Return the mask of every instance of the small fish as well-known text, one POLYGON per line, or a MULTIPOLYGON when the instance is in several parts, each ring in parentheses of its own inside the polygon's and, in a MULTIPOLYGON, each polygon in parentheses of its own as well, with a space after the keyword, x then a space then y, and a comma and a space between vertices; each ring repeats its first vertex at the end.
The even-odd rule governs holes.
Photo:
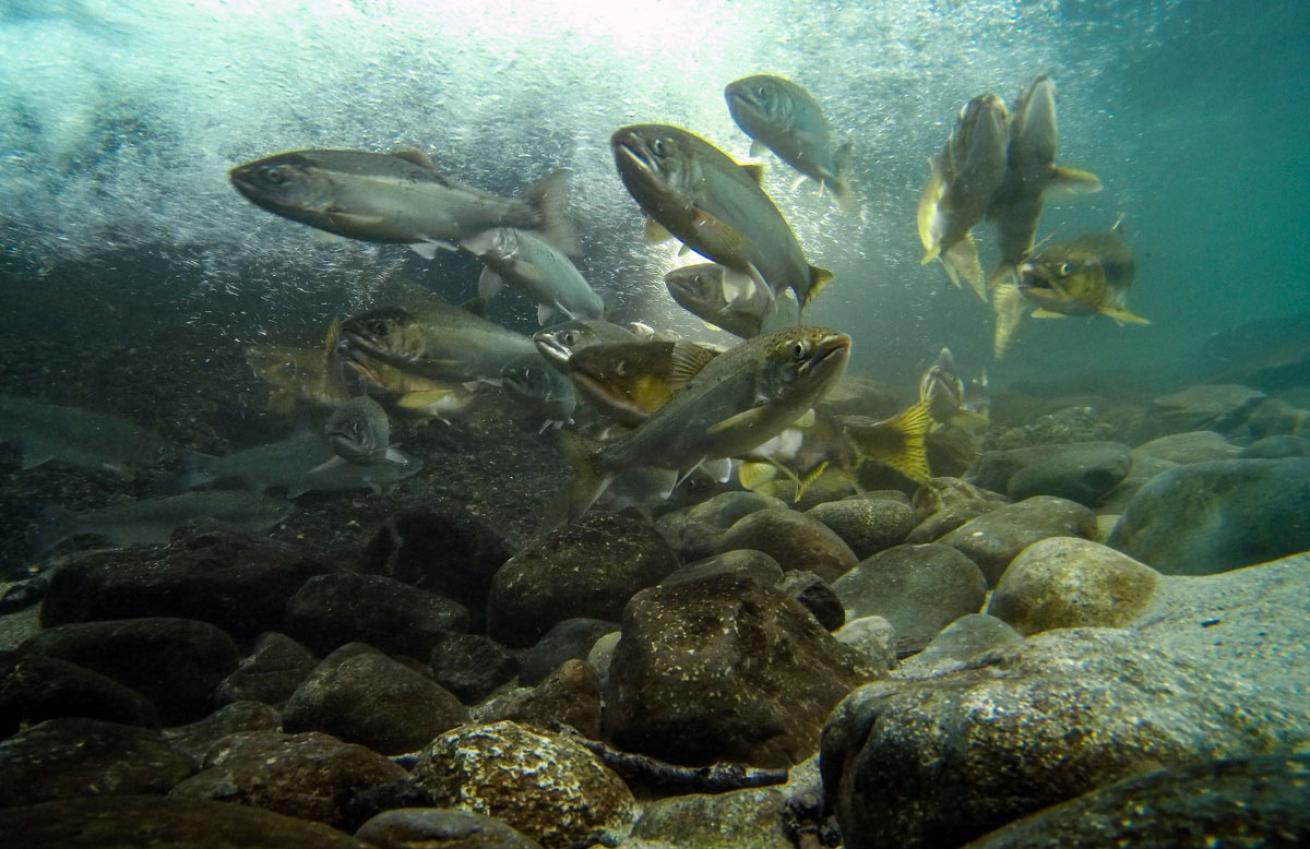
POLYGON ((682 478, 703 465, 742 455, 785 430, 808 409, 816 404, 844 372, 850 353, 850 336, 821 328, 801 326, 746 341, 714 358, 677 394, 632 432, 602 446, 589 446, 578 437, 565 431, 562 445, 575 473, 565 492, 567 516, 574 519, 586 512, 615 476, 628 469, 647 467, 678 471, 682 478))
POLYGON ((577 402, 572 383, 567 376, 551 366, 537 353, 524 355, 511 361, 501 371, 501 389, 509 396, 544 418, 539 433, 543 433, 548 429, 558 429, 572 421, 577 402))
POLYGON ((601 319, 604 313, 604 304, 568 257, 542 239, 527 232, 508 228, 494 228, 461 242, 461 247, 479 258, 486 265, 478 281, 478 296, 487 302, 497 294, 507 282, 538 303, 538 323, 545 326, 557 313, 568 319, 601 319))
POLYGON ((1133 252, 1122 236, 1119 222, 1109 232, 1088 234, 1067 242, 1049 244, 1019 265, 1017 286, 1022 295, 1039 306, 1032 314, 1038 318, 1058 318, 1070 315, 1105 315, 1119 323, 1150 324, 1147 320, 1129 311, 1125 305, 1125 295, 1133 282, 1135 270, 1133 252))
POLYGON ((328 419, 324 427, 324 433, 331 448, 338 458, 353 465, 368 466, 379 464, 390 457, 390 422, 384 409, 374 400, 366 396, 359 396, 339 406, 328 419))
POLYGON ((337 456, 325 438, 318 433, 304 433, 287 439, 218 456, 194 453, 187 458, 189 468, 180 481, 184 488, 195 489, 233 481, 251 490, 285 489, 290 499, 311 491, 344 491, 368 489, 378 492, 422 470, 422 462, 393 449, 382 462, 364 466, 344 462, 331 463, 337 456))
POLYGON ((755 75, 731 82, 725 89, 725 98, 734 121, 752 140, 750 155, 759 156, 766 147, 802 174, 816 181, 831 192, 843 210, 851 214, 857 208, 847 177, 851 152, 850 142, 835 146, 829 125, 818 103, 808 91, 793 81, 775 75, 755 75))
POLYGON ((633 125, 616 130, 611 140, 616 165, 623 183, 648 218, 647 238, 658 241, 672 234, 703 257, 765 283, 775 296, 792 289, 803 311, 832 278, 831 272, 810 265, 790 226, 760 185, 761 168, 740 164, 707 141, 683 129, 668 125, 633 125))
POLYGON ((843 427, 855 448, 859 463, 874 461, 891 468, 913 481, 920 482, 928 480, 931 475, 926 453, 925 438, 932 424, 929 401, 919 401, 889 419, 876 421, 863 417, 848 417, 843 420, 843 427))
POLYGON ((537 350, 549 364, 562 373, 567 374, 569 361, 573 354, 593 345, 639 341, 639 336, 623 326, 602 320, 573 320, 539 331, 533 335, 532 340, 537 350))
POLYGON ((931 418, 938 424, 950 424, 974 431, 988 424, 986 412, 980 412, 979 406, 985 409, 985 373, 981 384, 971 381, 968 389, 958 373, 953 356, 949 348, 942 348, 935 362, 921 375, 919 386, 919 399, 928 403, 931 418))
POLYGON ((49 404, 13 395, 0 395, 0 441, 15 446, 22 454, 21 467, 26 470, 54 461, 83 468, 106 470, 130 479, 139 471, 158 464, 172 456, 172 449, 161 436, 124 419, 79 408, 49 404))
POLYGON ((294 508, 287 501, 257 493, 241 491, 206 491, 135 501, 87 511, 75 512, 54 506, 48 508, 41 521, 37 539, 37 554, 47 553, 74 536, 87 535, 103 538, 115 547, 167 543, 173 530, 186 522, 202 518, 216 519, 249 531, 265 530, 284 520, 294 508))
POLYGON ((665 275, 666 288, 678 304, 710 325, 743 338, 752 338, 766 331, 796 323, 795 311, 785 308, 788 299, 775 299, 769 290, 750 277, 733 273, 723 266, 712 263, 701 263, 674 268, 665 275))
POLYGON ((455 249, 456 244, 489 229, 503 227, 538 230, 564 253, 576 254, 576 242, 563 210, 569 173, 557 170, 534 185, 523 200, 504 198, 457 183, 438 172, 429 157, 415 150, 384 154, 351 150, 301 150, 277 154, 234 167, 228 174, 233 187, 254 204, 276 214, 340 236, 374 242, 406 244, 428 259, 435 255, 436 248, 455 249))
POLYGON ((970 231, 984 216, 992 197, 1005 177, 1008 114, 1001 99, 993 94, 975 98, 963 107, 945 148, 930 161, 931 175, 919 199, 918 230, 925 251, 922 264, 940 259, 951 283, 958 288, 964 280, 982 300, 986 300, 987 291, 976 244, 970 231))
POLYGON ((574 353, 569 361, 569 375, 580 394, 604 414, 624 424, 636 425, 644 421, 675 395, 719 353, 697 343, 645 341, 594 345, 574 353))

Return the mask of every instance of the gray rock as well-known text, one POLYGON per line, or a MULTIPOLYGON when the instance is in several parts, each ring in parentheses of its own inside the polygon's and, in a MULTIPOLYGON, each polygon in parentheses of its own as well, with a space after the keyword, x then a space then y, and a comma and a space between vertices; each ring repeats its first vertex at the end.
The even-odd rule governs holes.
POLYGON ((1042 539, 1057 536, 1076 536, 1090 539, 1096 532, 1095 516, 1088 508, 1070 501, 1050 496, 1034 496, 1018 503, 1002 507, 968 522, 940 539, 940 543, 953 547, 967 556, 982 570, 989 586, 995 585, 1015 556, 1029 545, 1042 539))
POLYGON ((921 484, 913 496, 913 505, 915 512, 915 526, 907 536, 905 542, 912 544, 931 542, 936 540, 970 520, 1007 504, 1011 501, 1005 496, 982 489, 957 478, 945 477, 935 477, 921 484))
POLYGON ((670 586, 680 583, 699 581, 718 574, 743 574, 751 577, 763 586, 775 586, 783 580, 783 570, 774 558, 763 552, 747 549, 726 551, 714 556, 679 568, 660 582, 659 586, 670 586))
POLYGON ((605 634, 618 631, 620 626, 617 622, 584 618, 575 618, 559 622, 530 649, 520 655, 519 681, 523 684, 534 685, 542 681, 567 660, 586 657, 597 639, 605 634))
POLYGON ((823 503, 808 510, 806 514, 822 522, 837 534, 851 549, 857 558, 864 559, 878 552, 902 543, 916 523, 914 511, 901 495, 901 500, 865 498, 855 498, 823 503))
POLYGON ((1208 574, 1255 563, 1310 548, 1310 457, 1279 460, 1232 460, 1193 464, 1163 473, 1139 491, 1128 506, 1107 543, 1165 574, 1208 574))
POLYGON ((829 585, 812 572, 796 570, 792 570, 785 573, 784 577, 777 587, 783 594, 797 601, 814 615, 816 619, 826 630, 831 631, 841 627, 845 621, 845 612, 841 601, 829 585))
POLYGON ((0 738, 10 736, 23 727, 59 717, 82 717, 158 729, 160 722, 154 706, 139 693, 107 677, 67 661, 35 655, 24 657, 14 652, 0 653, 0 738))
POLYGON ((848 545, 836 534, 820 521, 789 509, 772 509, 752 513, 739 520, 720 536, 716 544, 718 553, 740 549, 752 549, 762 551, 774 558, 784 570, 801 569, 813 572, 826 581, 832 581, 853 567, 858 561, 848 545))
POLYGON ((1139 849, 1173 849, 1185 846, 1261 847, 1265 849, 1296 849, 1310 844, 1310 794, 1307 790, 1307 778, 1310 774, 1310 754, 1283 754, 1196 763, 1134 776, 1040 812, 970 844, 968 849, 1099 849, 1116 845, 1139 849))
POLYGON ((1213 431, 1192 431, 1165 435, 1138 446, 1132 450, 1133 458, 1148 457, 1177 464, 1186 464, 1233 458, 1242 450, 1238 447, 1233 445, 1222 435, 1213 431))
POLYGON ((945 628, 920 652, 904 661, 892 671, 891 678, 920 678, 958 669, 988 654, 1013 647, 1023 642, 1023 636, 1008 624, 998 618, 982 613, 974 613, 959 618, 945 628))
POLYGON ((258 701, 277 707, 281 707, 318 664, 318 659, 305 647, 291 638, 276 632, 267 632, 257 639, 250 655, 243 659, 236 670, 217 686, 216 700, 222 704, 248 700, 258 701))
POLYGON ((494 641, 480 634, 450 633, 442 636, 432 650, 429 664, 435 680, 466 704, 474 704, 484 699, 502 685, 514 680, 519 670, 519 660, 494 641))
POLYGON ((983 575, 974 563, 950 546, 931 544, 898 546, 875 555, 835 582, 833 587, 851 617, 882 616, 895 628, 897 654, 903 656, 919 651, 948 624, 961 616, 977 612, 984 602, 987 588, 983 575))
POLYGON ((352 798, 372 788, 406 779, 405 769, 363 746, 344 743, 328 735, 315 732, 290 735, 269 731, 256 731, 228 735, 213 746, 206 757, 203 770, 175 786, 169 796, 178 799, 223 801, 261 808, 281 814, 340 827, 350 824, 347 808, 352 798))
POLYGON ((470 623, 469 612, 457 602, 384 576, 353 573, 333 573, 313 577, 289 600, 287 608, 287 631, 315 651, 324 655, 349 642, 365 642, 383 650, 426 660, 435 644, 445 632, 467 630, 470 623))
POLYGON ((608 685, 608 675, 616 648, 621 635, 620 630, 603 635, 596 640, 586 658, 587 662, 596 672, 599 678, 600 689, 603 693, 608 685))
POLYGON ((438 737, 422 754, 413 771, 413 780, 428 792, 438 805, 474 811, 496 817, 548 849, 566 849, 599 841, 613 846, 628 834, 635 816, 635 802, 625 783, 586 749, 571 739, 505 722, 476 725, 466 725, 438 737))
POLYGON ((1129 446, 1113 442, 1085 442, 1056 445, 1043 445, 1000 451, 983 452, 969 480, 982 488, 1005 493, 1016 501, 1039 495, 1057 496, 1088 506, 1094 506, 1129 474, 1132 463, 1129 446))
POLYGON ((468 811, 437 808, 407 808, 385 811, 367 821, 355 833, 356 838, 377 849, 541 849, 540 845, 499 819, 468 811))
POLYGON ((347 644, 326 657, 286 703, 283 714, 283 727, 289 732, 322 731, 350 743, 358 743, 383 754, 393 755, 411 752, 423 747, 436 736, 463 721, 466 716, 464 708, 453 694, 425 675, 362 644, 347 644))
POLYGON ((734 490, 716 495, 692 507, 666 514, 657 521, 656 527, 669 543, 686 560, 699 560, 714 555, 719 535, 743 517, 760 510, 787 508, 787 504, 778 498, 748 491, 734 490))
POLYGON ((252 808, 218 802, 182 800, 147 796, 111 796, 107 797, 85 797, 0 810, 0 834, 22 835, 22 845, 28 849, 211 849, 367 849, 363 844, 327 826, 252 808))
POLYGON ((1022 634, 1029 635, 1052 629, 1088 626, 1119 627, 1129 624, 1145 609, 1160 577, 1154 570, 1111 548, 1080 538, 1054 537, 1037 542, 1022 551, 1005 572, 989 601, 987 613, 1007 622, 1022 634))
POLYGON ((622 636, 615 651, 606 692, 605 729, 619 747, 679 763, 700 764, 721 760, 735 760, 762 766, 789 766, 813 752, 823 715, 856 683, 871 678, 876 671, 855 651, 837 642, 796 602, 746 576, 725 574, 699 581, 649 589, 635 596, 625 612, 622 636))
POLYGON ((116 621, 69 624, 44 630, 20 646, 21 653, 59 658, 98 672, 142 694, 157 708, 161 722, 166 725, 189 722, 207 715, 214 706, 214 692, 219 683, 237 667, 237 648, 228 634, 203 621, 167 618, 146 618, 116 621))
POLYGON ((617 621, 627 600, 638 590, 655 584, 677 568, 678 559, 658 532, 645 522, 613 514, 592 512, 577 522, 552 531, 519 551, 494 575, 487 611, 489 635, 510 647, 526 647, 535 643, 553 626, 569 618, 587 618, 617 621))
POLYGON ((882 616, 864 616, 850 620, 834 634, 838 641, 859 651, 874 669, 883 672, 891 669, 897 662, 896 635, 894 626, 882 616))
POLYGON ((1283 399, 1275 398, 1266 398, 1255 407, 1247 421, 1248 429, 1257 439, 1270 436, 1291 434, 1305 430, 1310 420, 1310 411, 1298 409, 1283 399))
POLYGON ((214 744, 228 735, 248 731, 278 731, 281 727, 281 715, 275 708, 261 702, 251 701, 240 701, 226 705, 209 716, 194 723, 165 730, 164 738, 173 748, 190 755, 197 770, 202 766, 205 756, 214 744))
POLYGON ((1265 397, 1264 393, 1246 386, 1231 384, 1201 384, 1188 387, 1178 392, 1155 399, 1143 420, 1135 429, 1136 442, 1144 442, 1162 435, 1190 431, 1209 430, 1225 433, 1233 431, 1245 423, 1253 411, 1265 397))
POLYGON ((1310 456, 1310 440, 1304 437, 1286 434, 1261 438, 1244 449, 1241 453, 1241 458, 1258 459, 1275 459, 1310 456))
POLYGON ((0 743, 0 806, 7 807, 99 795, 164 794, 193 772, 190 757, 165 743, 158 731, 92 719, 58 717, 35 725, 0 743))
POLYGON ((1135 455, 1132 469, 1129 475, 1112 490, 1102 498, 1096 509, 1099 514, 1121 514, 1139 490, 1158 475, 1173 468, 1177 468, 1179 464, 1149 455, 1135 455))

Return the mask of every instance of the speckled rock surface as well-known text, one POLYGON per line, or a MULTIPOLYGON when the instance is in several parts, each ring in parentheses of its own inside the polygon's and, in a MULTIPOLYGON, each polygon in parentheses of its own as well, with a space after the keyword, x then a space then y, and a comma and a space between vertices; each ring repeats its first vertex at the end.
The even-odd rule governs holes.
POLYGON ((557 529, 527 545, 504 564, 494 577, 487 608, 488 630, 492 637, 514 648, 532 645, 554 625, 566 619, 582 617, 618 621, 628 597, 644 587, 654 585, 678 567, 678 559, 658 532, 645 522, 613 514, 592 512, 577 522, 557 529))
POLYGON ((567 660, 586 657, 596 640, 605 634, 619 631, 618 622, 586 618, 570 618, 557 623, 533 646, 519 654, 519 683, 530 686, 541 682, 567 660))
POLYGON ((895 639, 896 633, 894 626, 886 619, 880 616, 862 616, 846 622, 834 635, 840 642, 859 651, 876 670, 883 671, 889 670, 896 664, 897 656, 895 639))
POLYGON ((974 613, 959 618, 946 627, 920 652, 906 659, 891 672, 892 678, 920 678, 963 667, 986 654, 1016 646, 1024 640, 1023 636, 1004 621, 984 613, 974 613))
POLYGON ((987 587, 982 573, 972 561, 950 546, 930 543, 923 545, 901 545, 874 555, 834 583, 833 588, 845 606, 849 618, 880 616, 888 620, 895 630, 895 649, 902 656, 920 650, 947 625, 961 616, 979 611, 984 602, 987 587))
POLYGON ((496 708, 494 718, 550 728, 554 723, 565 723, 590 739, 601 739, 602 702, 599 676, 586 660, 572 659, 562 664, 534 688, 520 692, 509 698, 496 708))
POLYGON ((354 795, 378 786, 406 779, 406 771, 381 755, 358 745, 344 743, 330 736, 316 732, 288 735, 270 731, 236 733, 220 740, 206 756, 203 770, 174 787, 170 795, 177 799, 210 800, 248 805, 303 819, 338 826, 348 824, 346 807, 354 795))
POLYGON ((700 764, 721 760, 736 760, 760 766, 788 766, 812 754, 824 715, 851 687, 874 676, 875 670, 858 652, 836 641, 801 605, 743 575, 722 574, 699 581, 649 589, 636 596, 625 611, 622 634, 612 661, 606 693, 605 729, 619 747, 679 763, 700 764))
POLYGON ((660 586, 669 586, 674 584, 701 580, 716 574, 736 573, 747 574, 763 586, 775 586, 783 580, 783 570, 774 558, 763 552, 747 549, 738 549, 724 552, 684 566, 676 570, 660 582, 660 586))
POLYGON ((783 579, 776 586, 783 594, 797 601, 814 615, 816 619, 825 629, 832 631, 841 627, 845 621, 845 611, 840 599, 828 583, 812 572, 799 570, 792 570, 785 573, 783 579))
POLYGON ((903 542, 916 523, 914 510, 903 500, 864 498, 853 498, 822 503, 806 511, 806 515, 821 521, 846 542, 858 559, 864 559, 878 552, 903 542))
POLYGON ((216 699, 220 704, 244 700, 253 700, 280 707, 318 664, 318 660, 309 649, 287 636, 276 632, 269 632, 259 636, 250 654, 241 660, 237 669, 221 682, 216 691, 216 699))
POLYGON ((96 798, 82 798, 0 810, 0 834, 22 835, 22 846, 29 849, 211 849, 366 849, 365 845, 327 826, 257 809, 215 802, 139 796, 115 796, 96 798))
POLYGON ((157 731, 84 718, 59 718, 40 723, 0 743, 0 806, 17 806, 64 799, 81 799, 95 795, 163 794, 192 773, 191 757, 169 746, 157 731))
POLYGON ((1014 557, 1027 546, 1042 539, 1057 536, 1075 536, 1090 539, 1096 532, 1095 515, 1087 508, 1068 500, 1049 496, 1034 496, 1023 501, 996 509, 966 523, 940 539, 940 543, 954 547, 975 563, 982 571, 989 586, 995 586, 1014 557))
POLYGON ((541 849, 540 845, 500 820, 467 811, 435 808, 408 808, 385 811, 364 823, 356 832, 356 837, 376 849, 541 849))
POLYGON ((968 845, 967 849, 1101 849, 1117 845, 1137 849, 1176 849, 1180 847, 1245 847, 1265 849, 1298 849, 1310 844, 1310 754, 1263 756, 1197 763, 1132 777, 1032 815, 968 845))
POLYGON ((813 517, 788 509, 770 509, 752 513, 736 522, 720 536, 715 544, 717 553, 741 549, 751 549, 761 551, 773 557, 785 571, 797 569, 812 571, 826 581, 832 581, 856 565, 858 559, 848 545, 826 525, 813 517))
POLYGON ((714 554, 719 535, 743 517, 760 510, 789 508, 787 503, 775 497, 747 491, 735 490, 719 494, 691 507, 666 514, 657 521, 656 527, 685 561, 706 559, 714 554))
POLYGON ((548 849, 564 849, 597 841, 615 843, 628 834, 635 816, 635 802, 626 785, 587 750, 569 739, 504 722, 478 725, 467 725, 437 737, 421 756, 413 771, 413 780, 430 794, 438 805, 468 810, 502 820, 548 849))
POLYGON ((1261 391, 1237 384, 1198 384, 1155 399, 1143 419, 1134 429, 1132 436, 1137 443, 1144 442, 1166 434, 1205 430, 1227 433, 1242 425, 1266 396, 1261 391))
POLYGON ((253 701, 239 701, 224 706, 205 718, 193 723, 168 729, 163 732, 164 739, 176 749, 190 755, 197 768, 200 768, 209 749, 219 740, 231 734, 249 731, 278 731, 281 727, 281 715, 276 709, 264 703, 253 701))
POLYGON ((283 712, 283 726, 287 732, 323 731, 349 743, 358 743, 383 754, 392 755, 412 752, 424 746, 436 736, 463 721, 467 713, 456 696, 427 676, 363 644, 347 644, 325 658, 287 702, 283 712))
POLYGON ((1084 539, 1067 537, 1054 537, 1037 542, 1022 551, 1005 572, 989 601, 986 612, 1008 623, 1025 636, 1055 628, 1088 626, 1121 627, 1130 623, 1146 608, 1160 576, 1153 569, 1113 549, 1084 539))
POLYGON ((921 484, 913 495, 912 504, 915 511, 915 525, 905 539, 905 543, 918 544, 934 541, 974 518, 1010 503, 1008 497, 975 486, 961 479, 952 477, 935 477, 921 484))
POLYGON ((498 643, 481 634, 450 633, 442 636, 432 650, 429 663, 436 681, 449 690, 465 704, 473 704, 487 697, 498 687, 514 679, 519 669, 519 661, 498 643))

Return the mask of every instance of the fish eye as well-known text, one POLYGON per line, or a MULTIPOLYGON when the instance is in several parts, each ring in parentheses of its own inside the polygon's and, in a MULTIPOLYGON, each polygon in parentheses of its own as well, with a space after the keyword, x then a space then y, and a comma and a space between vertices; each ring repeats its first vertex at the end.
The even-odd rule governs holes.
POLYGON ((792 343, 790 349, 793 360, 797 362, 801 362, 805 359, 808 352, 808 347, 803 341, 799 340, 792 343))
POLYGON ((1062 275, 1067 275, 1072 272, 1073 268, 1072 264, 1068 262, 1062 262, 1058 268, 1058 273, 1062 275))
POLYGON ((561 336, 561 340, 565 346, 570 348, 574 347, 577 342, 576 334, 572 331, 567 331, 561 336))
POLYGON ((627 365, 626 361, 621 360, 617 364, 615 369, 617 374, 621 376, 625 375, 627 372, 627 365))
POLYGON ((663 138, 656 137, 651 144, 651 149, 654 154, 659 157, 665 156, 666 152, 666 144, 663 138))
POLYGON ((262 176, 266 182, 276 185, 280 185, 287 182, 288 176, 286 166, 276 165, 278 166, 267 166, 262 169, 262 176))
POLYGON ((371 334, 378 336, 384 336, 388 334, 390 330, 389 322, 385 320, 374 320, 368 324, 368 329, 371 334))
POLYGON ((757 87, 756 92, 759 97, 767 99, 769 95, 769 89, 765 86, 762 85, 757 87))

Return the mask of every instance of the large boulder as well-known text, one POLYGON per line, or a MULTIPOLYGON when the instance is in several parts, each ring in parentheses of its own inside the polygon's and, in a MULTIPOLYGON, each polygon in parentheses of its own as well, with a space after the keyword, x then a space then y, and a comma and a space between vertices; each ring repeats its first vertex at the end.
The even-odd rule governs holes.
POLYGON ((988 451, 981 456, 971 475, 972 482, 986 489, 1004 493, 1014 500, 1022 500, 1039 494, 1064 498, 1091 507, 1128 475, 1132 462, 1129 446, 1113 442, 1084 442, 1078 443, 1034 446, 1003 451, 988 451))
POLYGON ((955 548, 968 557, 981 569, 990 587, 994 586, 1016 555, 1031 544, 1045 538, 1059 536, 1075 536, 1089 539, 1096 534, 1095 515, 1087 508, 1068 500, 1049 496, 1035 496, 1017 503, 999 508, 970 521, 941 538, 938 542, 955 548))
POLYGON ((232 734, 250 731, 276 731, 281 729, 281 715, 278 710, 264 703, 255 701, 237 701, 224 706, 208 716, 193 723, 167 729, 163 732, 165 740, 175 748, 190 755, 197 769, 201 768, 205 757, 215 743, 232 734))
POLYGON ((1209 430, 1224 433, 1232 432, 1245 423, 1253 411, 1266 397, 1264 393, 1246 386, 1234 384, 1197 384, 1154 400, 1150 409, 1134 429, 1134 435, 1139 443, 1172 433, 1209 430))
POLYGON ((217 700, 224 704, 245 700, 259 701, 274 706, 281 706, 318 665, 318 659, 307 648, 291 638, 276 632, 268 632, 258 637, 250 654, 242 659, 237 669, 221 682, 216 693, 217 700))
POLYGON ((834 640, 803 606, 744 574, 728 573, 645 590, 633 599, 624 614, 623 631, 610 668, 606 696, 605 729, 620 747, 676 762, 697 764, 730 759, 762 766, 789 766, 813 752, 824 715, 851 687, 874 676, 875 670, 858 652, 834 640))
POLYGON ((1241 448, 1232 444, 1221 434, 1211 431, 1191 431, 1162 436, 1134 448, 1132 454, 1135 461, 1139 458, 1146 457, 1182 465, 1186 464, 1226 459, 1231 459, 1241 453, 1241 448))
POLYGON ((1166 574, 1209 574, 1255 563, 1310 548, 1310 457, 1276 460, 1243 459, 1200 463, 1180 467, 1157 477, 1136 493, 1110 537, 1108 544, 1166 574))
POLYGON ((429 665, 436 681, 466 704, 474 704, 485 698, 502 685, 514 679, 519 669, 519 661, 502 646, 484 635, 476 634, 450 633, 442 636, 432 650, 429 665))
POLYGON ((23 727, 58 717, 81 717, 154 728, 159 727, 159 718, 154 706, 139 693, 105 676, 64 660, 36 655, 24 657, 15 652, 0 653, 0 737, 7 737, 23 727))

